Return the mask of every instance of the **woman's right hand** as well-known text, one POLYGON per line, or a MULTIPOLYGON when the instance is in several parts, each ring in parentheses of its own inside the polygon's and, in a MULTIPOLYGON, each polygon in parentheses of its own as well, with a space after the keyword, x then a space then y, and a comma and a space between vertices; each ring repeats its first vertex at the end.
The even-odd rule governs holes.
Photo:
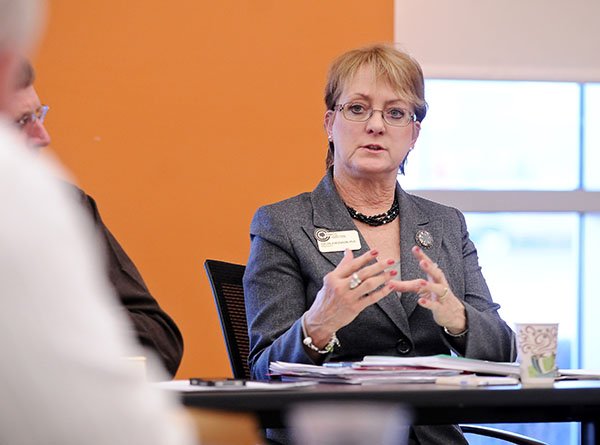
POLYGON ((329 341, 334 333, 354 320, 362 310, 378 301, 394 290, 387 284, 398 272, 393 269, 386 272, 384 270, 396 262, 392 259, 381 262, 376 259, 378 252, 374 249, 354 259, 352 250, 346 249, 342 260, 334 270, 326 275, 323 280, 323 286, 318 293, 314 303, 304 316, 305 327, 314 344, 320 348, 324 347, 329 341))

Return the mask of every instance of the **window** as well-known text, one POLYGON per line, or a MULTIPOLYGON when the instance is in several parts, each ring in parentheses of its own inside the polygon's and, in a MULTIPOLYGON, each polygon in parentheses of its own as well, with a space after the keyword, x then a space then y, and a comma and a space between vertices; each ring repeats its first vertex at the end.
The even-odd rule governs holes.
POLYGON ((430 106, 417 144, 407 161, 406 187, 427 189, 530 190, 573 190, 579 185, 580 87, 574 83, 462 81, 429 80, 426 84, 426 98, 430 106))
POLYGON ((585 152, 584 159, 584 181, 586 189, 596 191, 600 190, 600 175, 597 170, 600 165, 600 127, 597 122, 600 122, 600 84, 587 84, 584 88, 584 98, 583 100, 585 109, 584 120, 585 124, 584 141, 585 152), (593 170, 595 165, 596 171, 593 170))
MULTIPOLYGON (((535 314, 535 320, 559 321, 559 367, 600 367, 600 360, 592 342, 600 333, 595 314, 600 313, 600 301, 591 297, 600 293, 600 285, 592 282, 591 277, 600 265, 600 236, 600 176, 593 167, 600 166, 600 127, 594 124, 600 121, 600 84, 582 84, 565 82, 426 80, 426 95, 430 107, 414 151, 410 154, 405 168, 406 176, 399 179, 404 188, 414 193, 461 209, 465 214, 471 237, 478 249, 481 266, 495 301, 502 305, 501 315, 511 325, 535 314)), ((532 424, 500 426, 553 443, 576 443, 578 439, 578 424, 558 423, 544 426, 532 424)))

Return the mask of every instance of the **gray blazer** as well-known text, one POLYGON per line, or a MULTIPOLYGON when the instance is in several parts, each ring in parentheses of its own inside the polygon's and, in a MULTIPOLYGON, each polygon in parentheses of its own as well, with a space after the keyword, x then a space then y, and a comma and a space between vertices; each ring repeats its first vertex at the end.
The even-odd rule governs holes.
MULTIPOLYGON (((499 305, 493 302, 479 265, 476 250, 468 235, 464 218, 458 210, 408 194, 397 184, 397 193, 400 209, 401 279, 427 278, 410 251, 415 242, 415 233, 422 228, 433 236, 433 245, 424 251, 444 272, 453 292, 465 305, 469 330, 465 338, 457 340, 444 334, 443 329, 434 322, 431 312, 417 305, 417 295, 413 293, 392 293, 360 313, 354 321, 337 332, 341 346, 324 359, 328 361, 359 360, 365 355, 421 356, 454 352, 466 357, 498 361, 514 361, 514 337, 511 330, 498 314, 499 305)), ((302 345, 301 316, 313 303, 326 274, 333 270, 342 259, 343 252, 323 253, 318 250, 314 229, 323 228, 333 231, 358 230, 338 194, 330 170, 311 194, 307 193, 258 209, 251 224, 251 250, 244 278, 244 285, 250 342, 249 362, 253 378, 268 379, 269 362, 278 360, 301 363, 314 363, 302 345)), ((355 257, 371 249, 361 236, 361 249, 354 252, 355 257)), ((447 435, 439 443, 462 443, 459 439, 452 441, 447 435)), ((424 443, 437 443, 434 437, 420 437, 424 443)))

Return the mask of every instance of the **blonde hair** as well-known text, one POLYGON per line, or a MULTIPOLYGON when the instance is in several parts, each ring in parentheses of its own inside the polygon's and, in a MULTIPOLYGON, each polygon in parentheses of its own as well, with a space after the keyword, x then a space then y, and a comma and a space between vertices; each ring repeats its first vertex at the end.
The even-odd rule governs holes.
MULTIPOLYGON (((345 86, 363 66, 369 66, 373 68, 376 78, 381 79, 393 88, 403 100, 413 107, 417 122, 421 122, 425 117, 427 110, 427 105, 424 94, 424 82, 422 70, 418 62, 406 53, 389 45, 379 44, 349 51, 336 58, 329 69, 325 91, 325 103, 328 110, 334 110, 345 86)), ((326 162, 326 169, 333 165, 333 158, 334 146, 330 141, 326 162)), ((400 172, 404 172, 404 160, 400 167, 400 172)))

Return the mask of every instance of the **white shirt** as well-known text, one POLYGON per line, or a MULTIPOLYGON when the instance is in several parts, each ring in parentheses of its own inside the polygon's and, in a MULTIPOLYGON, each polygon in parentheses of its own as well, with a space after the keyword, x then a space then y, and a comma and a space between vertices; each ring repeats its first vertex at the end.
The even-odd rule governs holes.
POLYGON ((0 444, 114 445, 191 444, 194 438, 186 418, 179 416, 181 408, 170 396, 151 387, 122 357, 142 354, 129 334, 128 322, 117 307, 103 270, 103 262, 95 241, 95 231, 75 202, 70 200, 57 180, 55 168, 48 161, 32 153, 5 122, 0 122, 0 444))

